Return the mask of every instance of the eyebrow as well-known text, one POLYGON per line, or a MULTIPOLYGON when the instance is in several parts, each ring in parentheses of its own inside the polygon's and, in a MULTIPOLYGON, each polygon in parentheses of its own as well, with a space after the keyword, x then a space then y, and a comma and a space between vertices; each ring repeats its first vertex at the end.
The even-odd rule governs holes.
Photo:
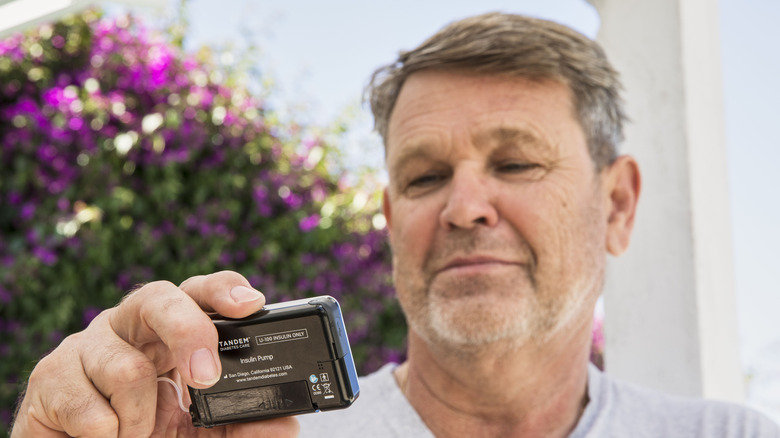
POLYGON ((483 147, 486 145, 497 144, 496 149, 503 148, 507 146, 518 146, 536 148, 546 147, 549 143, 532 131, 525 129, 506 127, 499 127, 485 132, 478 133, 472 136, 472 142, 478 147, 483 147))
POLYGON ((403 152, 390 169, 390 175, 398 175, 407 164, 418 159, 430 159, 429 147, 424 144, 420 144, 410 148, 403 152))

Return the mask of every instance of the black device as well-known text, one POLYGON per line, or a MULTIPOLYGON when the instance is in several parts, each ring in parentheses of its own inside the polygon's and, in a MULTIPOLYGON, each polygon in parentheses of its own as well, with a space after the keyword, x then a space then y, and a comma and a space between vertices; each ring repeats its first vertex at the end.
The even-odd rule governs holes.
POLYGON ((238 422, 251 421, 304 413, 345 408, 351 405, 359 395, 358 379, 338 301, 329 296, 318 297, 268 305, 255 314, 242 319, 234 319, 212 316, 219 335, 219 354, 222 367, 222 377, 214 386, 206 389, 189 388, 192 404, 189 409, 194 426, 209 427, 238 422))

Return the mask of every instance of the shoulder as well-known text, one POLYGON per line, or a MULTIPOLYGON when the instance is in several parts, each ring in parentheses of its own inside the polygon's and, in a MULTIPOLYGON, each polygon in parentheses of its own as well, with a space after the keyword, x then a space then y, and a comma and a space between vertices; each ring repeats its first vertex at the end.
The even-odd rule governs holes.
POLYGON ((629 436, 652 437, 678 436, 683 437, 762 437, 780 438, 780 429, 777 424, 758 412, 743 406, 732 403, 674 396, 666 394, 612 378, 592 367, 589 376, 589 391, 590 402, 573 436, 629 436))
POLYGON ((370 436, 379 438, 402 437, 433 437, 398 387, 392 374, 396 364, 387 364, 379 370, 367 376, 360 378, 360 394, 352 406, 346 409, 303 415, 298 417, 301 427, 300 437, 319 437, 323 436, 360 437, 370 436))

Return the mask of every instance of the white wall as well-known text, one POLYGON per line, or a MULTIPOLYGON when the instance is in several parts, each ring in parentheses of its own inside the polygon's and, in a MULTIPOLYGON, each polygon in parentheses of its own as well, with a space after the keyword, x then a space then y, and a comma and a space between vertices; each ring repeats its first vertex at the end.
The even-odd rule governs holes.
POLYGON ((725 152, 718 27, 717 2, 706 0, 592 0, 603 19, 598 38, 623 79, 628 112, 632 120, 627 129, 624 151, 638 158, 644 181, 633 242, 626 256, 610 261, 605 294, 606 366, 609 374, 671 393, 739 401, 745 396, 739 363, 725 152))

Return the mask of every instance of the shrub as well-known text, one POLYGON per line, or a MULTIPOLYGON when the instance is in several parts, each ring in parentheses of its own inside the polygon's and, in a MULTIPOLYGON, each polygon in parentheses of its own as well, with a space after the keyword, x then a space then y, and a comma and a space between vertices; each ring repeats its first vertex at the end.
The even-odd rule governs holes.
POLYGON ((136 284, 162 278, 178 283, 191 276, 226 269, 240 272, 272 302, 330 293, 341 302, 359 371, 369 372, 388 360, 401 359, 405 328, 389 279, 389 255, 384 232, 371 226, 378 199, 369 192, 340 184, 341 173, 332 158, 332 147, 294 123, 282 124, 245 85, 247 77, 258 85, 262 78, 234 67, 218 65, 206 50, 188 55, 127 16, 107 21, 91 11, 0 42, 0 308, 0 405, 7 423, 19 387, 38 358, 68 334, 82 329, 102 309, 113 305, 136 284))

